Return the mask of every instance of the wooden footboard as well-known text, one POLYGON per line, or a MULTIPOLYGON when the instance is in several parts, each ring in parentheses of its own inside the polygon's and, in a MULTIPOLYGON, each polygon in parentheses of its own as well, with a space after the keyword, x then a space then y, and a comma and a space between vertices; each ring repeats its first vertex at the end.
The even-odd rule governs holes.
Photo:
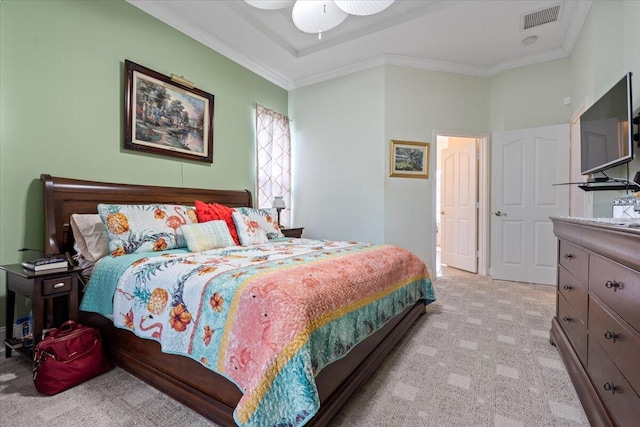
MULTIPOLYGON (((111 361, 162 392, 170 396, 211 420, 224 426, 235 426, 232 414, 242 394, 235 384, 187 357, 162 353, 158 342, 139 338, 127 330, 116 328, 109 320, 98 314, 80 312, 80 323, 100 328, 111 361)), ((252 205, 251 193, 246 191, 194 189, 105 183, 52 177, 48 175, 41 175, 44 186, 45 225, 45 250, 48 255, 72 251, 73 237, 69 226, 70 216, 75 213, 96 213, 98 203, 147 203, 188 204, 197 199, 209 203, 216 202, 232 207, 252 205)), ((320 426, 327 425, 349 398, 372 374, 395 345, 425 310, 425 303, 419 302, 392 319, 381 329, 356 346, 343 358, 322 369, 316 379, 321 405, 319 412, 307 425, 320 426)))
MULTIPOLYGON (((80 323, 100 328, 105 343, 105 347, 111 362, 214 422, 223 426, 236 426, 232 413, 242 395, 241 391, 232 382, 186 357, 162 353, 157 342, 139 338, 127 330, 116 328, 109 320, 98 314, 80 311, 80 323)), ((396 344, 425 310, 424 302, 418 302, 388 322, 385 326, 352 349, 347 356, 325 367, 316 378, 321 404, 319 412, 307 425, 312 426, 326 426, 345 404, 350 396, 369 378, 396 344)))

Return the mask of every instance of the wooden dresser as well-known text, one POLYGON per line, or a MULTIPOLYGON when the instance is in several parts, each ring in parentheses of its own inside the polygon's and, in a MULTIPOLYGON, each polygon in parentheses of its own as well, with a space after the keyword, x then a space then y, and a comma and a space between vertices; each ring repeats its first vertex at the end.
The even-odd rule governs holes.
POLYGON ((605 221, 564 217, 553 218, 554 232, 559 239, 557 293, 557 310, 551 326, 551 340, 557 347, 592 426, 640 426, 640 229, 617 225, 605 221))

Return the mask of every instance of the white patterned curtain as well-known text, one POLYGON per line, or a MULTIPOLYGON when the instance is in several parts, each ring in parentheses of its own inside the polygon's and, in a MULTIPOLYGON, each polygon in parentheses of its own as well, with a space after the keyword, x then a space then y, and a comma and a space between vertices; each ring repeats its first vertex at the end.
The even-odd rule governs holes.
POLYGON ((259 208, 272 208, 275 196, 282 196, 286 206, 281 212, 281 223, 285 226, 290 225, 291 191, 291 155, 289 118, 279 113, 256 104, 256 135, 257 183, 257 202, 259 208))

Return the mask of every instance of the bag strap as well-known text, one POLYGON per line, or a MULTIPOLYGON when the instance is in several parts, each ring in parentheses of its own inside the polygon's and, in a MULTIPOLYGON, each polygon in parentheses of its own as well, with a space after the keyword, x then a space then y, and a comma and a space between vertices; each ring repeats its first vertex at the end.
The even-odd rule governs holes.
POLYGON ((34 355, 34 366, 33 370, 35 374, 40 365, 46 361, 46 356, 58 362, 66 364, 74 361, 77 359, 81 358, 94 351, 94 349, 100 341, 99 337, 95 336, 93 342, 90 347, 85 350, 84 352, 80 353, 73 354, 73 356, 68 359, 63 359, 59 357, 53 353, 43 350, 39 349, 34 355))
POLYGON ((52 337, 54 338, 63 335, 65 335, 77 329, 80 325, 74 321, 73 320, 69 320, 65 322, 61 325, 61 326, 54 330, 49 332, 47 335, 48 337, 52 337))

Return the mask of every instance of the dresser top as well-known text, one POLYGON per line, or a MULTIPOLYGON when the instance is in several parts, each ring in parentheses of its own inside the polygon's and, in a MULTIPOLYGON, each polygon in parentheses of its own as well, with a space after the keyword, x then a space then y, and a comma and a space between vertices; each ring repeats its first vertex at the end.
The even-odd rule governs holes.
POLYGON ((640 223, 640 218, 620 218, 598 217, 593 218, 587 217, 581 217, 563 216, 555 217, 555 219, 580 222, 594 223, 623 226, 627 226, 634 223, 640 223))
POLYGON ((551 217, 554 227, 554 232, 557 236, 636 270, 640 270, 640 227, 629 226, 640 222, 638 218, 629 219, 599 218, 555 217, 551 217))

